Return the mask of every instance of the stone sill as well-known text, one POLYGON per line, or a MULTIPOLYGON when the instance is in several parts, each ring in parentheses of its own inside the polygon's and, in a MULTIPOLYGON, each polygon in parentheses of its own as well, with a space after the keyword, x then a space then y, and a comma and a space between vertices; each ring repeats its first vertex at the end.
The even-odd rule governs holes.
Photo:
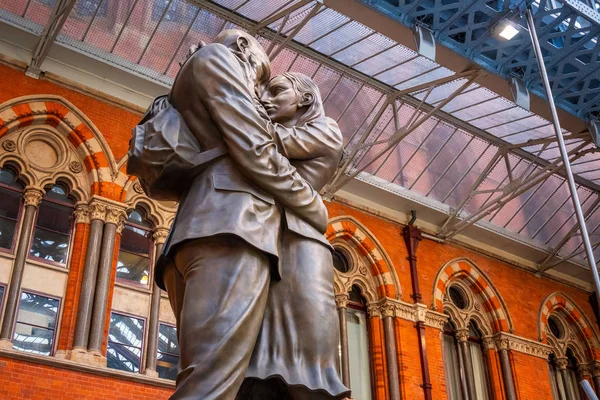
POLYGON ((42 356, 14 350, 0 349, 0 357, 3 357, 35 364, 39 364, 80 372, 89 373, 94 375, 113 378, 128 381, 170 389, 175 389, 175 382, 169 380, 147 376, 142 374, 132 373, 117 370, 104 367, 94 366, 80 363, 68 360, 59 360, 52 356, 42 356))

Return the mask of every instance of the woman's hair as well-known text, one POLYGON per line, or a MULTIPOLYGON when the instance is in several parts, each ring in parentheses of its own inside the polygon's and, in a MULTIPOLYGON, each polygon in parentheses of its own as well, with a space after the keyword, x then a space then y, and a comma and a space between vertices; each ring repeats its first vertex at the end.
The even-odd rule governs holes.
POLYGON ((305 112, 299 119, 296 124, 298 126, 304 125, 313 120, 325 116, 325 114, 320 92, 317 86, 311 78, 304 74, 296 72, 284 72, 282 76, 286 77, 292 84, 294 90, 298 96, 298 100, 300 101, 305 93, 311 94, 313 99, 312 103, 308 105, 308 108, 305 112))

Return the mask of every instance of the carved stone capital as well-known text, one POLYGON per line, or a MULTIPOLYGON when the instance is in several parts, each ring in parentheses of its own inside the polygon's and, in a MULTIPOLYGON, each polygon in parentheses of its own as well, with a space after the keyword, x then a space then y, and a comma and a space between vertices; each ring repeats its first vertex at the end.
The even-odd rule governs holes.
POLYGON ((44 195, 44 191, 42 189, 34 187, 26 188, 23 194, 24 202, 25 206, 31 206, 38 207, 44 195))
POLYGON ((567 369, 568 363, 568 359, 566 358, 562 358, 562 357, 556 359, 556 364, 558 369, 561 370, 567 369))
POLYGON ((73 213, 75 224, 84 223, 89 223, 90 221, 90 212, 89 208, 87 204, 77 204, 73 213))
POLYGON ((483 340, 483 344, 485 349, 488 350, 496 350, 496 341, 491 337, 484 337, 483 340))
POLYGON ((600 375, 600 361, 596 361, 591 365, 592 375, 594 377, 599 377, 600 375))
POLYGON ((498 349, 499 350, 507 350, 507 352, 510 348, 510 343, 509 339, 504 337, 501 337, 496 340, 496 346, 498 349))
POLYGON ((381 308, 379 304, 374 303, 372 304, 367 305, 367 313, 370 318, 375 317, 382 318, 381 308))
POLYGON ((396 315, 395 310, 396 309, 395 304, 387 300, 385 300, 385 301, 379 304, 379 310, 383 318, 389 317, 392 318, 396 315))
POLYGON ((349 301, 349 295, 346 293, 342 293, 344 294, 339 294, 335 295, 335 299, 336 307, 337 309, 346 308, 349 301))
POLYGON ((580 379, 584 379, 582 378, 585 377, 591 376, 591 370, 589 366, 587 365, 579 365, 577 369, 577 373, 579 374, 580 379))
POLYGON ((469 333, 468 329, 462 328, 463 329, 458 329, 456 332, 456 339, 460 342, 467 342, 467 341, 469 337, 469 333))
POLYGON ((160 228, 156 228, 153 234, 153 238, 155 245, 157 245, 164 244, 167 238, 169 233, 169 229, 162 227, 158 227, 160 228))
POLYGON ((124 221, 126 216, 125 210, 122 208, 111 206, 107 206, 106 209, 106 217, 105 222, 108 224, 112 224, 119 225, 123 224, 124 221))
POLYGON ((90 220, 100 220, 104 221, 106 217, 106 210, 107 206, 105 204, 98 202, 93 202, 88 206, 89 208, 89 216, 90 220))

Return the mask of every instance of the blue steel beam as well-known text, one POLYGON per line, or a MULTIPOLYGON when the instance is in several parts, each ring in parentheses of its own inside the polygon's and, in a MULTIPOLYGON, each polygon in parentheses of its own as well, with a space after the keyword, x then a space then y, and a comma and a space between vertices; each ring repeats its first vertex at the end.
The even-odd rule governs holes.
POLYGON ((598 54, 600 38, 600 14, 583 0, 408 0, 358 0, 363 3, 411 28, 416 24, 421 24, 432 30, 439 43, 469 58, 486 69, 508 79, 514 75, 525 81, 530 91, 545 98, 539 75, 539 71, 528 36, 525 21, 520 18, 520 12, 527 4, 534 10, 535 24, 556 103, 562 108, 584 119, 600 114, 600 58, 598 54), (502 41, 492 34, 493 27, 504 18, 510 19, 519 25, 521 33, 511 41, 502 41))

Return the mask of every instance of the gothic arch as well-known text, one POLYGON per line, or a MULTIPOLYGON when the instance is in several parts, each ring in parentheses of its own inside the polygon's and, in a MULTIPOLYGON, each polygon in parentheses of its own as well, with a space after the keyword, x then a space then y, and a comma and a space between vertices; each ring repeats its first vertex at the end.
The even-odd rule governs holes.
MULTIPOLYGON (((375 301, 375 295, 379 298, 389 297, 396 299, 401 299, 401 288, 393 265, 388 255, 372 233, 367 228, 354 218, 350 216, 343 216, 330 219, 326 235, 328 241, 333 245, 339 245, 351 251, 368 270, 367 271, 357 265, 356 273, 349 285, 356 284, 362 289, 368 301, 375 301), (375 290, 368 290, 371 286, 375 290), (374 292, 368 296, 369 292, 374 292)), ((337 280, 336 285, 336 291, 345 292, 351 288, 339 287, 342 283, 337 280)))
POLYGON ((90 191, 92 195, 99 195, 116 200, 120 200, 122 189, 126 179, 119 170, 109 147, 97 127, 75 106, 64 98, 54 95, 36 95, 19 97, 0 104, 0 140, 5 136, 17 130, 32 126, 51 126, 64 136, 79 156, 90 181, 90 191), (123 180, 122 184, 118 184, 117 180, 123 180))
POLYGON ((513 324, 504 302, 498 292, 484 273, 471 261, 465 258, 459 258, 450 261, 443 266, 439 271, 434 281, 433 296, 433 309, 439 311, 444 310, 444 297, 451 283, 458 281, 473 294, 474 298, 480 303, 484 313, 488 319, 493 332, 499 332, 504 331, 513 332, 514 328, 513 324))
POLYGON ((164 228, 169 229, 173 221, 177 207, 176 202, 161 202, 148 198, 143 191, 143 189, 138 181, 136 177, 129 177, 124 187, 124 192, 126 196, 123 200, 128 207, 133 208, 140 205, 147 210, 148 216, 154 224, 155 229, 160 228, 164 228))
POLYGON ((573 350, 580 362, 586 362, 592 360, 600 360, 600 354, 598 337, 591 324, 585 315, 572 299, 563 292, 554 292, 546 297, 543 301, 538 316, 538 339, 542 342, 551 344, 556 348, 558 343, 552 343, 554 339, 548 336, 548 318, 553 314, 558 314, 561 319, 571 326, 577 338, 568 338, 564 350, 569 347, 573 350))

